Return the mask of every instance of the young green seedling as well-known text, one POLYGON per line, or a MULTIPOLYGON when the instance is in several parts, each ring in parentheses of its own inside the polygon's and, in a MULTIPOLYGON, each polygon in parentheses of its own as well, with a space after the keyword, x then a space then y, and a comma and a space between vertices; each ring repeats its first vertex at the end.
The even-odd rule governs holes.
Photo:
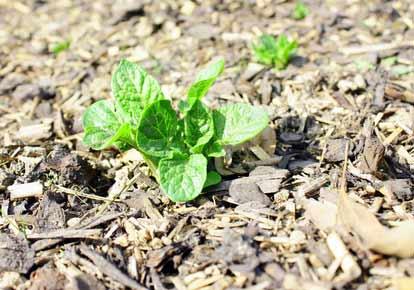
POLYGON ((66 40, 55 44, 51 47, 51 51, 56 55, 57 55, 62 52, 68 49, 69 49, 71 43, 70 40, 66 40))
POLYGON ((301 20, 305 18, 309 13, 309 10, 307 6, 303 3, 299 1, 295 3, 296 4, 292 14, 292 17, 296 20, 301 20))
POLYGON ((197 74, 195 82, 189 88, 187 100, 180 103, 180 115, 175 111, 170 100, 166 99, 157 81, 139 66, 126 60, 122 60, 113 75, 112 80, 112 91, 114 100, 101 100, 91 105, 85 112, 83 117, 84 135, 84 143, 94 149, 99 150, 114 146, 121 150, 135 148, 140 152, 153 172, 162 189, 172 201, 179 202, 189 201, 201 194, 203 188, 219 183, 221 179, 220 175, 213 170, 208 172, 208 162, 210 158, 225 156, 225 146, 240 144, 256 136, 268 125, 269 119, 265 111, 247 104, 229 104, 215 110, 211 110, 203 104, 202 99, 224 69, 224 61, 220 59, 197 74))
POLYGON ((296 51, 298 46, 297 41, 289 41, 287 37, 283 34, 280 34, 277 39, 270 35, 264 34, 259 38, 257 43, 253 43, 252 48, 254 54, 260 63, 275 67, 277 69, 281 70, 285 68, 296 51))

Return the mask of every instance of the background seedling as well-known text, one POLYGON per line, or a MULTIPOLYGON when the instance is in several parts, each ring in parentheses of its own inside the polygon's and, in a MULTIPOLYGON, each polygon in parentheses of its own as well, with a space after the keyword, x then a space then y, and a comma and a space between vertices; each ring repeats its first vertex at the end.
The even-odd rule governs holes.
POLYGON ((52 45, 51 50, 55 55, 57 55, 62 52, 68 49, 69 49, 71 42, 68 40, 64 40, 66 41, 59 42, 52 45))
POLYGON ((292 16, 295 20, 301 20, 305 18, 309 14, 309 10, 307 6, 302 2, 297 2, 293 11, 292 16))
POLYGON ((296 41, 291 41, 283 34, 279 35, 277 39, 270 35, 265 34, 260 37, 256 43, 253 43, 252 48, 254 54, 258 61, 262 63, 267 65, 272 66, 280 70, 286 68, 291 58, 297 50, 298 45, 296 41))

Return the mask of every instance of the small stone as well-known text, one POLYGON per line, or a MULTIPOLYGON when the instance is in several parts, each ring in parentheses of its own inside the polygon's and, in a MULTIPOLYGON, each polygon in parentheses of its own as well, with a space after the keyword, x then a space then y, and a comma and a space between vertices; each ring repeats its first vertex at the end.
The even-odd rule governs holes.
POLYGON ((195 38, 196 39, 203 40, 207 40, 212 38, 216 36, 220 33, 220 28, 212 25, 204 23, 199 23, 201 24, 196 24, 190 27, 187 32, 188 35, 195 38))
POLYGON ((70 219, 67 222, 68 227, 73 227, 80 224, 81 220, 81 218, 75 217, 70 219))
POLYGON ((354 82, 357 88, 360 89, 364 89, 366 88, 366 84, 365 79, 361 76, 363 75, 357 74, 354 78, 354 82))
POLYGON ((24 283, 25 279, 22 275, 16 272, 2 272, 4 273, 0 273, 0 289, 16 289, 20 288, 18 287, 19 285, 24 283))
POLYGON ((343 161, 345 158, 345 151, 346 145, 349 141, 346 139, 343 138, 339 139, 332 139, 327 142, 325 156, 324 156, 326 161, 332 162, 336 162, 343 161))
POLYGON ((340 80, 337 84, 338 89, 342 92, 344 93, 348 91, 354 90, 355 88, 354 83, 348 80, 340 80))
POLYGON ((265 69, 265 66, 262 65, 257 63, 249 63, 246 69, 242 75, 241 78, 243 80, 248 81, 250 80, 265 69))
POLYGON ((287 176, 288 172, 287 170, 282 169, 278 169, 274 167, 270 166, 258 166, 250 172, 249 176, 271 175, 278 175, 280 179, 281 178, 285 178, 287 176))
POLYGON ((25 75, 18 73, 12 73, 10 74, 9 74, 0 81, 0 94, 8 93, 14 89, 18 86, 28 81, 28 79, 25 75))
POLYGON ((147 49, 143 46, 138 46, 132 51, 131 58, 129 58, 133 61, 138 62, 146 60, 150 58, 150 55, 147 49))
POLYGON ((193 12, 196 7, 196 5, 191 1, 185 1, 182 6, 180 12, 184 15, 188 16, 192 15, 193 12))
POLYGON ((265 79, 263 79, 261 83, 259 88, 259 92, 261 96, 262 103, 267 105, 268 104, 270 103, 271 99, 272 90, 272 86, 268 80, 267 76, 265 79))
POLYGON ((262 192, 257 184, 249 178, 245 177, 246 178, 240 178, 232 181, 229 189, 229 193, 232 198, 235 202, 240 204, 253 201, 256 201, 266 205, 270 204, 270 199, 262 192))
POLYGON ((32 84, 24 84, 18 86, 13 93, 12 96, 15 100, 19 102, 23 102, 34 98, 35 97, 40 96, 40 88, 38 85, 32 84))
POLYGON ((45 41, 37 40, 32 40, 32 42, 30 44, 30 48, 31 52, 36 53, 34 54, 39 54, 46 53, 47 51, 47 43, 45 41))
POLYGON ((268 263, 264 268, 264 269, 267 274, 278 282, 281 283, 283 280, 285 275, 285 271, 283 269, 279 264, 275 263, 268 263))
POLYGON ((5 189, 9 186, 13 184, 13 183, 16 178, 16 176, 3 170, 4 169, 0 169, 0 190, 4 190, 5 189))
POLYGON ((21 237, 12 236, 5 233, 0 233, 0 273, 4 271, 13 271, 18 272, 24 274, 28 272, 34 263, 34 250, 29 246, 29 242, 25 239, 21 237))
POLYGON ((302 142, 304 138, 303 134, 299 133, 291 132, 282 132, 280 135, 280 139, 283 143, 288 144, 297 144, 302 142))
POLYGON ((404 200, 408 200, 412 199, 413 195, 412 187, 413 188, 411 181, 408 179, 395 179, 393 180, 389 180, 384 182, 384 186, 394 194, 396 195, 398 199, 404 200))
POLYGON ((281 183, 281 179, 273 179, 269 180, 265 180, 257 182, 256 183, 259 187, 262 192, 265 193, 273 193, 277 192, 280 188, 281 183))
POLYGON ((117 56, 119 54, 120 50, 118 46, 112 46, 110 47, 109 47, 107 51, 109 57, 110 56, 117 56))
POLYGON ((39 119, 46 118, 50 118, 53 112, 53 109, 51 103, 45 101, 43 102, 42 102, 37 106, 35 111, 36 115, 39 119))
POLYGON ((13 98, 18 102, 23 102, 34 98, 39 97, 43 99, 49 99, 54 97, 56 93, 52 80, 48 78, 40 78, 37 83, 27 84, 18 85, 12 95, 13 98))
POLYGON ((41 90, 41 95, 40 95, 42 99, 50 99, 55 97, 56 93, 55 86, 53 80, 47 77, 43 77, 38 80, 38 84, 41 90))

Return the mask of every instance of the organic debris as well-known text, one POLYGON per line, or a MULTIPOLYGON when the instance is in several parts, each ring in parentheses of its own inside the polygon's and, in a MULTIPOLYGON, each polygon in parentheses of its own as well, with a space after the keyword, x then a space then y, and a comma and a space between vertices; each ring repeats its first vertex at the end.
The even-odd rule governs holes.
MULTIPOLYGON (((12 1, 0 1, 0 288, 9 289, 287 289, 298 290, 363 289, 413 290, 414 182, 414 7, 409 0, 379 1, 246 1, 192 0, 12 1), (252 108, 250 121, 257 121, 258 111, 267 116, 256 131, 232 144, 210 142, 211 152, 217 154, 203 164, 197 190, 189 190, 195 182, 187 165, 174 167, 168 162, 148 164, 144 153, 152 151, 143 140, 126 134, 111 149, 90 148, 83 141, 85 134, 83 117, 91 104, 109 104, 110 100, 140 93, 143 86, 126 71, 116 74, 120 61, 124 68, 139 67, 162 86, 145 86, 149 95, 162 91, 165 104, 176 117, 178 131, 187 126, 181 122, 189 107, 185 101, 203 96, 204 105, 220 119, 223 109, 234 106, 252 108), (166 186, 174 179, 179 178, 184 170, 189 174, 181 189, 195 192, 188 202, 175 203, 164 194, 166 187, 174 197, 177 190, 166 186), (160 166, 166 171, 161 188, 155 177, 160 166), (261 37, 264 42, 257 57, 251 49, 261 37), (120 89, 118 79, 129 78, 133 86, 120 89), (141 153, 125 143, 125 139, 145 147, 141 153), (113 97, 111 83, 113 74, 115 78, 113 97), (209 74, 203 69, 215 64, 209 74)), ((116 124, 123 123, 121 134, 130 124, 137 125, 143 114, 124 105, 125 114, 117 107, 116 124)), ((203 156, 208 154, 197 141, 184 132, 184 148, 203 156)), ((157 120, 148 119, 139 131, 152 134, 155 128, 165 132, 157 113, 157 120)), ((248 116, 242 112, 230 121, 241 131, 251 128, 243 122, 248 116)), ((96 123, 102 119, 102 111, 94 111, 89 120, 96 123)), ((207 130, 211 140, 217 140, 217 130, 207 130)), ((87 133, 107 133, 87 128, 87 133)), ((209 129, 200 122, 195 128, 209 129)))

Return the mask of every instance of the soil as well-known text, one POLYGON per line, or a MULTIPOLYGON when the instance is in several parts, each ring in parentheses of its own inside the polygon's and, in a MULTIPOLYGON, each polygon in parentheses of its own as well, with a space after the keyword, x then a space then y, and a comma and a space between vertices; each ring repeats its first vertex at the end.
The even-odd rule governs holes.
POLYGON ((413 187, 414 175, 414 5, 408 0, 382 1, 304 1, 311 13, 302 21, 291 18, 295 2, 279 0, 221 1, 216 0, 198 1, 100 0, 14 1, 0 0, 0 289, 311 289, 414 289, 414 265, 411 224, 414 220, 413 187), (93 101, 111 97, 110 84, 111 74, 122 57, 139 63, 161 83, 164 94, 176 104, 186 96, 187 89, 197 72, 211 60, 220 56, 225 59, 225 70, 204 101, 213 108, 229 102, 243 102, 264 108, 271 117, 270 127, 257 139, 231 151, 225 160, 216 160, 217 169, 225 176, 222 183, 208 190, 195 201, 175 205, 162 193, 137 151, 118 152, 114 149, 93 152, 82 143, 82 114, 93 101), (276 36, 282 33, 298 41, 299 49, 287 68, 279 71, 257 63, 250 46, 264 32, 276 36), (390 233, 387 245, 378 245, 373 239, 382 240, 383 236, 374 233, 390 233))

